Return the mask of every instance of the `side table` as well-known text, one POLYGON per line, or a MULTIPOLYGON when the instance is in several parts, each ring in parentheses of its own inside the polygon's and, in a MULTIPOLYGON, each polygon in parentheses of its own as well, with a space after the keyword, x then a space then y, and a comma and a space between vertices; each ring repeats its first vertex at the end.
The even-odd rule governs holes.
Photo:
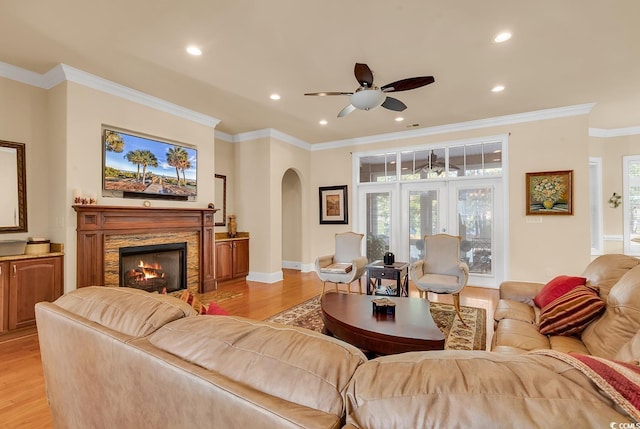
POLYGON ((377 260, 365 267, 367 272, 367 295, 391 295, 408 297, 408 270, 409 264, 405 262, 396 262, 391 265, 385 265, 382 260, 377 260), (391 284, 383 285, 382 280, 394 281, 396 284, 391 284))

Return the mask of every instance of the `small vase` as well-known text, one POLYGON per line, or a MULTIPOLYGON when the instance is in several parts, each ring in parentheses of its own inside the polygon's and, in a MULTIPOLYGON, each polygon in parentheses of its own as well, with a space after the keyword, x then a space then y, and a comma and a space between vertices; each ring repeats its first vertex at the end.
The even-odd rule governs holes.
POLYGON ((236 216, 234 215, 229 215, 228 230, 228 235, 231 239, 232 238, 236 237, 237 233, 237 227, 236 216))
POLYGON ((543 205, 545 209, 552 209, 554 205, 554 201, 553 201, 549 199, 543 201, 543 205))

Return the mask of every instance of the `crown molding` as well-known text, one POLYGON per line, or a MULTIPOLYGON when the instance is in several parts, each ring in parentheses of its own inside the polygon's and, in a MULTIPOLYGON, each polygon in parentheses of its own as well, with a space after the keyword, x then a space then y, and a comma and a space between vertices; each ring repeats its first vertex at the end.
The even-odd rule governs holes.
POLYGON ((44 74, 39 74, 5 63, 0 62, 0 76, 48 90, 65 81, 70 81, 94 89, 161 111, 207 126, 215 128, 220 121, 219 119, 197 112, 139 91, 80 70, 64 64, 59 64, 44 74))
POLYGON ((12 65, 4 62, 0 62, 0 77, 2 77, 37 87, 44 88, 43 83, 43 75, 18 67, 12 65))
MULTIPOLYGON (((317 151, 389 141, 479 129, 528 122, 588 114, 596 103, 585 104, 548 109, 438 126, 356 138, 311 144, 275 129, 265 129, 233 135, 215 130, 215 138, 229 142, 240 142, 264 138, 274 138, 308 151, 317 151)), ((220 120, 211 116, 200 113, 80 70, 64 64, 57 65, 44 74, 34 72, 0 61, 0 76, 9 79, 48 90, 65 81, 70 81, 88 87, 192 121, 215 128, 220 120)), ((640 134, 640 126, 614 129, 592 128, 588 130, 590 137, 607 138, 640 134)))
POLYGON ((592 137, 608 138, 615 137, 636 135, 640 134, 640 125, 635 127, 629 127, 612 129, 594 128, 589 128, 589 136, 592 137))
POLYGON ((529 122, 588 114, 596 103, 585 104, 540 110, 518 114, 514 114, 484 119, 451 124, 378 135, 316 144, 312 146, 311 151, 333 149, 348 146, 369 144, 394 140, 428 136, 500 126, 529 122))
POLYGON ((312 151, 314 146, 304 141, 272 128, 258 130, 233 135, 233 142, 242 142, 254 140, 262 138, 274 138, 302 149, 312 151))

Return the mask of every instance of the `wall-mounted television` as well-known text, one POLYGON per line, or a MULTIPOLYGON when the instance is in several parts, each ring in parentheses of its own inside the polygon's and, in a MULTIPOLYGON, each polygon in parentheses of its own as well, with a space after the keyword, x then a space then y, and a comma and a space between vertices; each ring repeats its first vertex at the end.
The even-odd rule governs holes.
POLYGON ((102 130, 103 156, 103 195, 130 198, 169 199, 194 201, 197 194, 197 149, 189 145, 103 125, 102 130))

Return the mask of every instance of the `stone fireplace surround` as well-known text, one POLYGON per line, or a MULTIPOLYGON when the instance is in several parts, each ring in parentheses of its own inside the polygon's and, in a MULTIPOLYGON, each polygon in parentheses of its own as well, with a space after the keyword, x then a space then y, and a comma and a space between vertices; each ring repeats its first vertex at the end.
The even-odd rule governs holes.
POLYGON ((89 205, 73 205, 74 209, 77 213, 77 288, 95 285, 119 287, 118 248, 123 247, 178 242, 187 242, 187 288, 193 293, 203 293, 216 289, 214 270, 215 265, 214 232, 214 209, 184 208, 150 208, 89 205))

